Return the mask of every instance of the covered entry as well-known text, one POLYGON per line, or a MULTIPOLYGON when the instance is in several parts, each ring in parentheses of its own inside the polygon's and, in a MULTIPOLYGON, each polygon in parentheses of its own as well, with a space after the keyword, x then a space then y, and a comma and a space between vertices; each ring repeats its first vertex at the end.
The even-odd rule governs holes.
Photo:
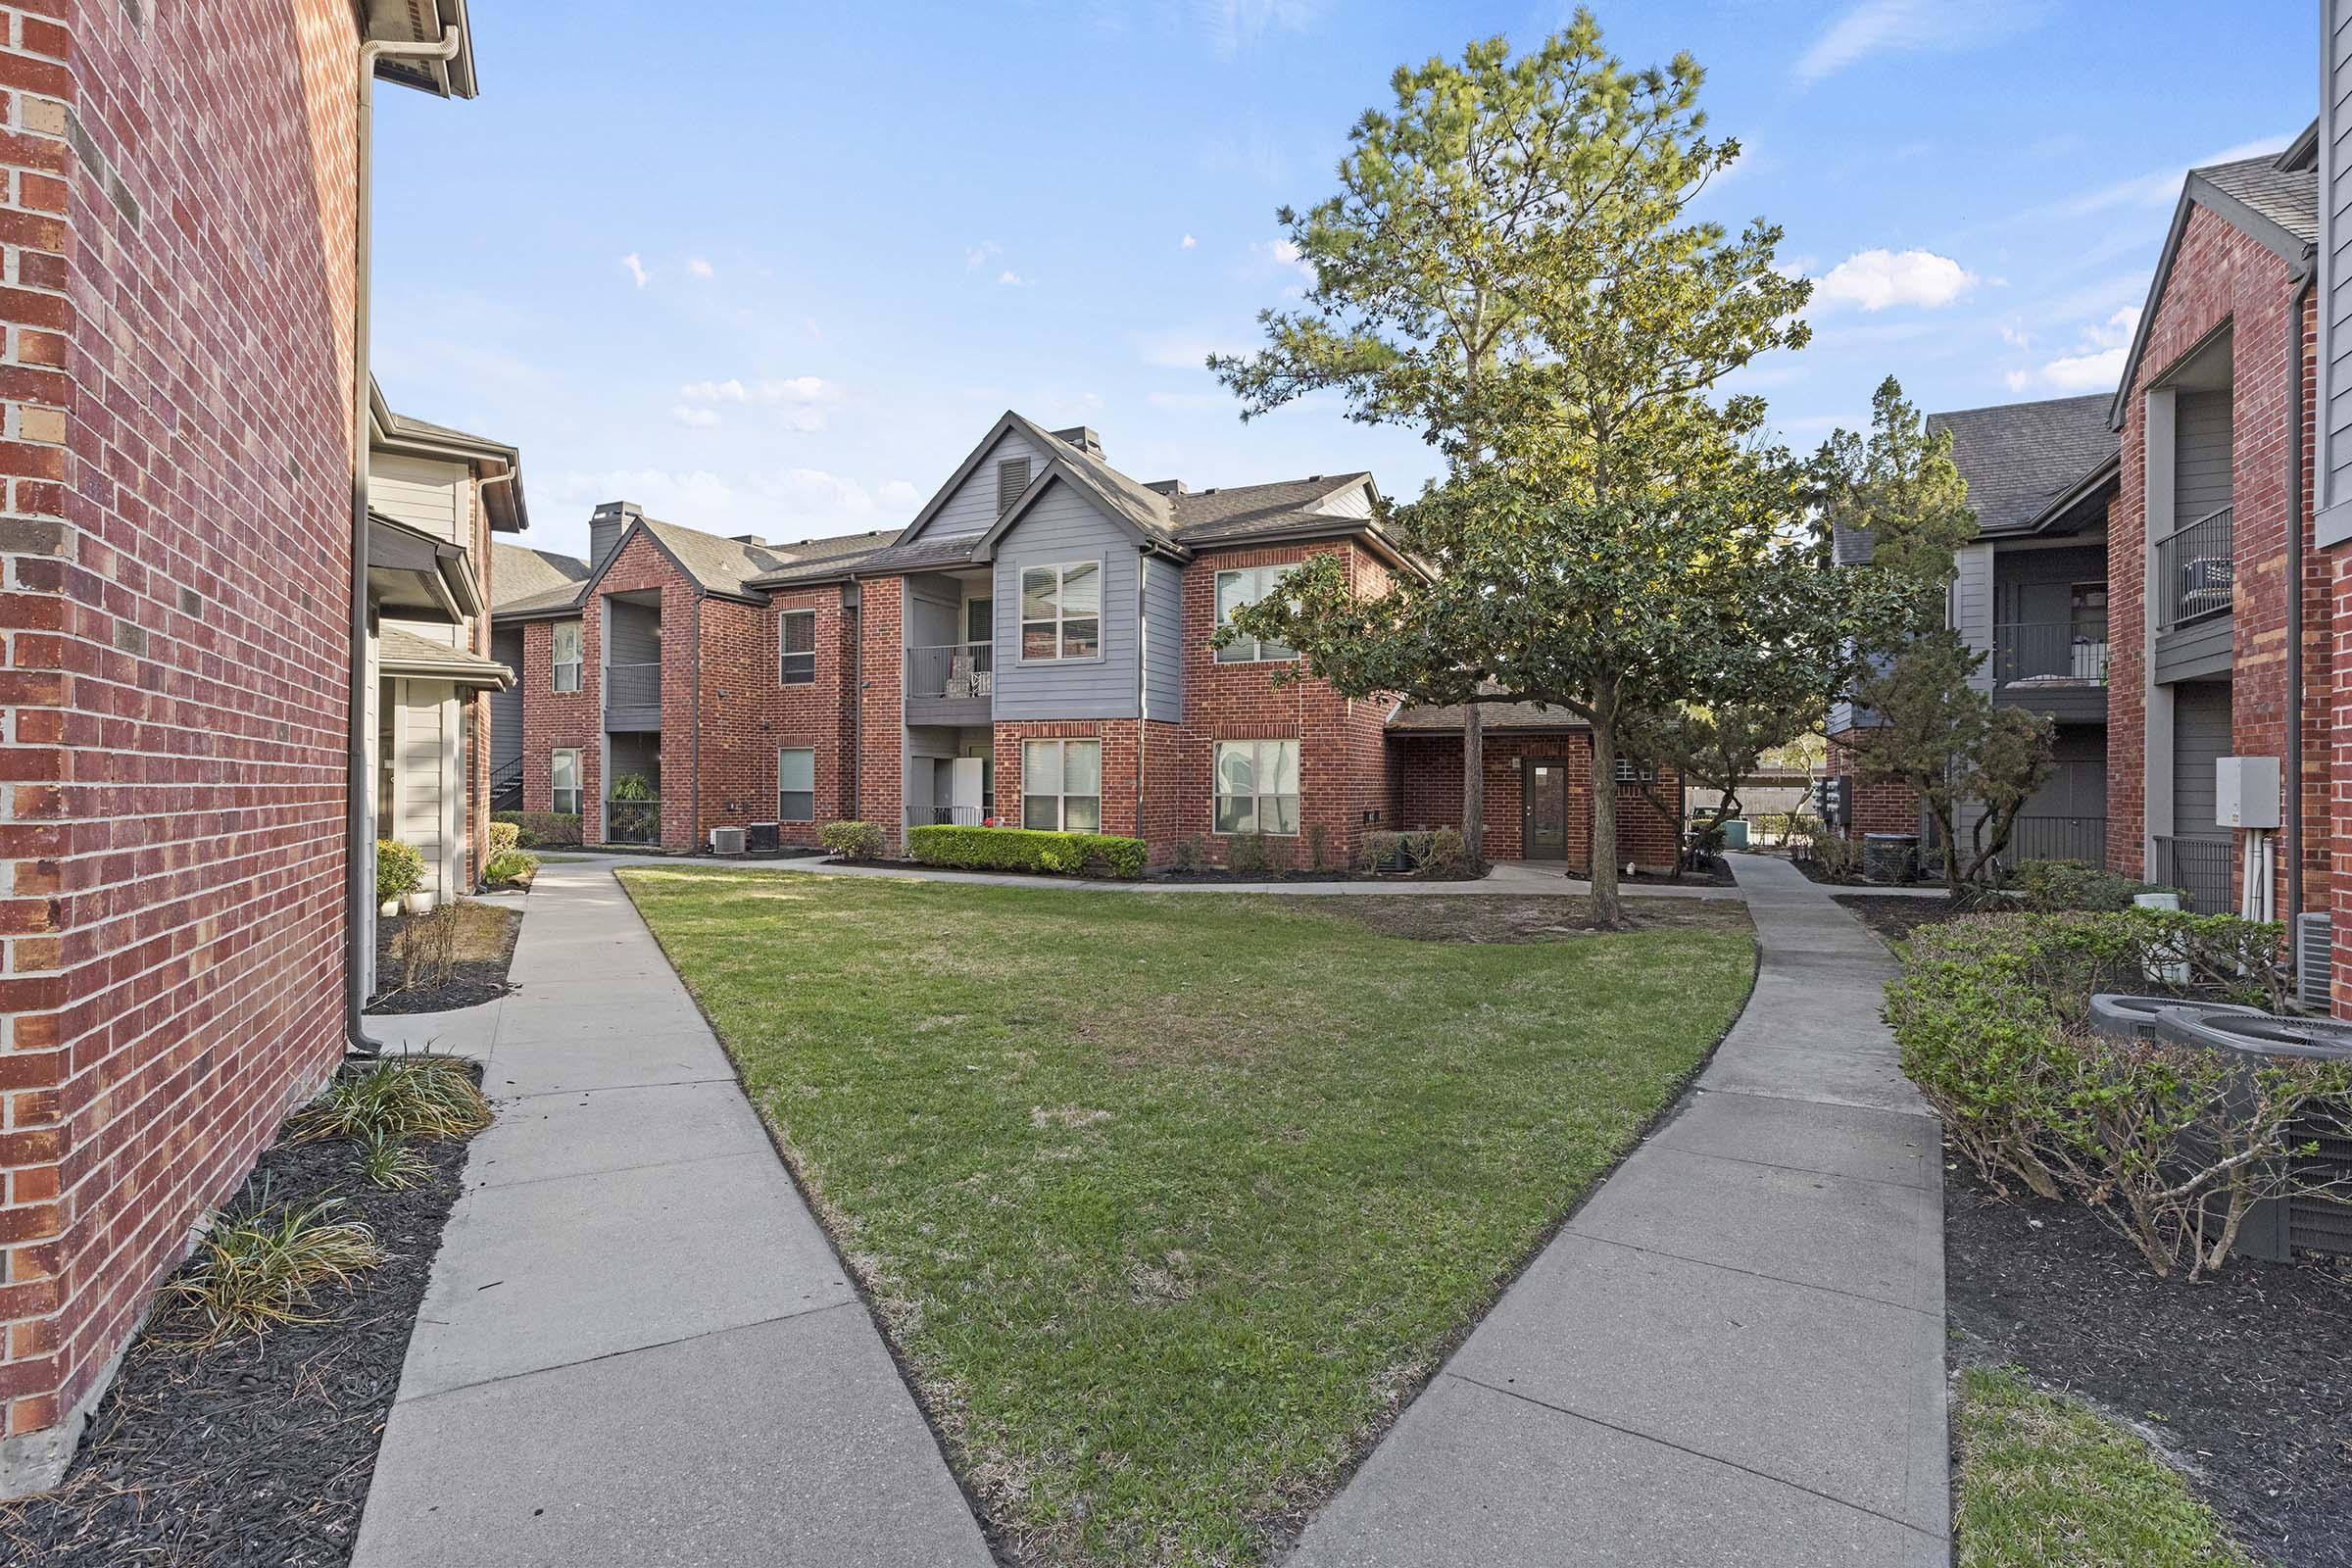
POLYGON ((1569 803, 1568 762, 1564 756, 1528 755, 1521 758, 1522 841, 1525 859, 1565 860, 1569 854, 1569 803))

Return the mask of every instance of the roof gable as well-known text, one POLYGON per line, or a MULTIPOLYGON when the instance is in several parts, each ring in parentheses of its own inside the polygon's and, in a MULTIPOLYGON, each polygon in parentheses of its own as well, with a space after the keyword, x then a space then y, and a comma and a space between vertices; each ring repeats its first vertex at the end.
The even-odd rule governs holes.
POLYGON ((1016 457, 1030 457, 1035 470, 1050 465, 1056 443, 1013 413, 1007 410, 892 543, 902 545, 912 543, 938 525, 941 532, 952 534, 984 532, 1000 516, 995 498, 995 461, 1016 457))
POLYGON ((998 543, 1019 525, 1052 487, 1062 484, 1085 499, 1093 509, 1130 535, 1141 548, 1172 556, 1189 555, 1175 543, 1163 519, 1132 507, 1126 498, 1101 484, 1079 465, 1055 460, 1030 481, 1018 500, 974 544, 970 558, 977 562, 993 561, 998 543))
POLYGON ((2058 503, 2075 492, 2088 475, 2116 460, 2120 439, 2106 421, 2108 395, 2094 393, 2077 397, 1933 414, 1926 420, 1929 430, 1951 434, 1953 460, 1968 487, 1968 500, 1983 534, 2001 535, 2033 531, 2058 503))

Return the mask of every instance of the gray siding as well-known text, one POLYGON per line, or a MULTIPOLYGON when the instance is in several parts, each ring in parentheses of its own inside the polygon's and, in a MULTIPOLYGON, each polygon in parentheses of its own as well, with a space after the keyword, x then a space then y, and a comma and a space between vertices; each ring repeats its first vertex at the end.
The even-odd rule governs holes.
POLYGON ((2177 404, 2175 518, 2177 525, 2185 525, 2232 503, 2231 391, 2225 389, 2180 393, 2177 404))
POLYGON ((1149 718, 1159 721, 1179 721, 1183 714, 1181 567, 1170 561, 1144 557, 1144 594, 1147 621, 1145 640, 1145 690, 1149 718))
POLYGON ((610 650, 608 660, 610 663, 656 662, 662 658, 659 614, 652 608, 622 601, 611 603, 612 617, 609 623, 610 650))
POLYGON ((953 578, 929 574, 907 578, 905 629, 906 646, 912 648, 935 648, 962 642, 961 610, 961 588, 953 578))
POLYGON ((2218 674, 2226 674, 2233 665, 2233 616, 2216 615, 2178 630, 2159 633, 2155 641, 2153 679, 2161 685, 2218 674))
POLYGON ((2228 683, 2194 682, 2177 687, 2174 715, 2173 794, 2173 836, 2199 838, 2228 837, 2215 821, 2217 760, 2231 752, 2231 688, 2228 683))
POLYGON ((999 518, 997 504, 998 465, 1002 460, 1026 456, 1031 460, 1033 479, 1042 472, 1053 454, 1041 451, 1017 433, 1009 431, 1003 435, 927 523, 918 538, 940 538, 984 532, 999 518))
POLYGON ((491 765, 494 772, 520 760, 523 741, 521 668, 523 657, 523 634, 520 626, 494 629, 491 656, 514 673, 514 683, 506 690, 491 693, 491 765))
POLYGON ((1327 514, 1368 518, 1373 513, 1370 487, 1368 483, 1359 483, 1325 500, 1316 510, 1327 514))
POLYGON ((2319 170, 2321 237, 2319 248, 2319 385, 2313 390, 2320 411, 2317 472, 2320 544, 2327 545, 2352 536, 2352 0, 2322 0, 2322 77, 2320 103, 2319 170))
POLYGON ((998 720, 1137 717, 1139 689, 1136 604, 1140 557, 1131 533, 1067 485, 1058 483, 1037 500, 997 545, 994 604, 996 632, 994 715, 998 720), (1092 661, 1050 661, 1024 664, 1020 660, 1020 573, 1024 566, 1078 563, 1097 560, 1102 564, 1102 658, 1092 661))
POLYGON ((1955 576, 1950 591, 1950 625, 1961 634, 1969 649, 1987 656, 1970 679, 1972 689, 1989 693, 1995 675, 1990 656, 1992 651, 1994 546, 1981 541, 1955 551, 1955 576))

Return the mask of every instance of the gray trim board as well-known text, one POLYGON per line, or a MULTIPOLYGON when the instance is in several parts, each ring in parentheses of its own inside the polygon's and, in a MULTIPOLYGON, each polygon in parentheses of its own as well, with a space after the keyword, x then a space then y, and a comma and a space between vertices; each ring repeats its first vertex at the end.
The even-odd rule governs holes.
POLYGON ((2222 614, 2186 627, 2158 633, 2154 643, 2153 678, 2161 684, 2229 675, 2233 663, 2233 615, 2222 614))

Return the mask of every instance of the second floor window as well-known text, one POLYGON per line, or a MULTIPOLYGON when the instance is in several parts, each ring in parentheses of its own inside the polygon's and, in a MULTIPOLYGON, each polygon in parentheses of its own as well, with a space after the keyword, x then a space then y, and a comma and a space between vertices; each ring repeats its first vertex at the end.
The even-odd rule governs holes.
POLYGON ((556 749, 550 755, 551 809, 558 813, 575 815, 581 812, 581 753, 576 749, 556 749))
POLYGON ((1100 658, 1102 650, 1102 572, 1099 561, 1023 568, 1021 575, 1021 632, 1020 659, 1024 662, 1100 658))
MULTIPOLYGON (((1234 612, 1270 595, 1293 567, 1291 564, 1219 571, 1215 579, 1216 626, 1227 626, 1234 612)), ((1216 662, 1281 662, 1298 659, 1297 651, 1279 643, 1242 638, 1214 651, 1216 662)))
POLYGON ((574 620, 557 622, 552 626, 553 675, 552 689, 556 692, 578 692, 581 688, 582 664, 582 622, 574 620))
POLYGON ((812 684, 815 680, 815 612, 811 611, 785 612, 781 617, 781 657, 780 679, 782 684, 812 684))
POLYGON ((1022 780, 1022 826, 1033 829, 1090 832, 1101 831, 1101 782, 1100 742, 1093 740, 1035 740, 1024 743, 1022 780))

